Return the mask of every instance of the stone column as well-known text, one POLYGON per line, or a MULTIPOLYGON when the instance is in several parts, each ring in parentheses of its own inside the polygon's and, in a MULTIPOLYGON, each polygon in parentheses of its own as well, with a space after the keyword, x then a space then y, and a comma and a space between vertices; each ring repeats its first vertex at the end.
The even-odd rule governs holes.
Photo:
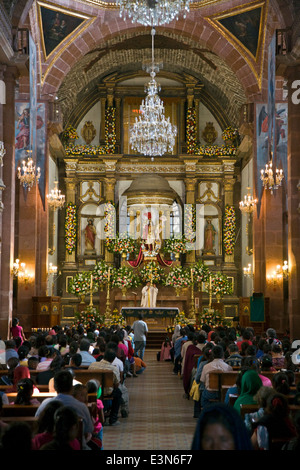
POLYGON ((299 89, 296 82, 300 80, 300 65, 287 69, 288 83, 288 146, 288 180, 287 184, 288 198, 288 250, 289 272, 289 297, 288 306, 290 333, 291 339, 300 338, 300 215, 298 209, 300 199, 298 187, 300 179, 300 136, 299 132, 300 122, 300 103, 299 96, 295 92, 295 87, 299 89))
POLYGON ((15 82, 17 75, 17 70, 13 67, 2 68, 3 78, 6 88, 6 103, 1 105, 0 104, 1 114, 5 119, 0 119, 1 140, 3 140, 6 151, 2 173, 4 187, 2 201, 5 209, 2 213, 1 217, 0 234, 0 245, 1 249, 0 256, 0 335, 3 340, 8 338, 10 324, 13 313, 13 279, 11 274, 11 270, 14 260, 15 211, 15 154, 14 139, 15 131, 14 127, 15 121, 15 82))

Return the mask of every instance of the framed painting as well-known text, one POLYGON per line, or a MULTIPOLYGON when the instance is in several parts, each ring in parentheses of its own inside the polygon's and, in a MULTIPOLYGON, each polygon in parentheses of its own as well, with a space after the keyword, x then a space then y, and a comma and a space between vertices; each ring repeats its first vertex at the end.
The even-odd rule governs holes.
POLYGON ((42 45, 44 54, 46 58, 54 52, 62 42, 63 42, 79 28, 86 20, 90 20, 91 17, 65 8, 61 8, 51 4, 50 3, 38 2, 38 13, 42 45))

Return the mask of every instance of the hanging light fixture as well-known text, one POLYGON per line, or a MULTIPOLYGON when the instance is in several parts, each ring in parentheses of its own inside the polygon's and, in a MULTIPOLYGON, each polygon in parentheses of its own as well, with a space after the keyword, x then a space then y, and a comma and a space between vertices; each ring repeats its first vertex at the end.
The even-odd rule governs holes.
POLYGON ((145 86, 145 90, 147 95, 140 108, 140 115, 136 118, 133 126, 130 130, 130 146, 136 151, 147 156, 151 156, 153 161, 154 156, 161 156, 168 152, 172 152, 174 146, 177 133, 176 126, 173 126, 169 118, 165 118, 165 112, 163 104, 158 95, 160 88, 155 79, 156 74, 158 67, 154 62, 154 40, 155 30, 153 27, 151 31, 152 39, 152 63, 150 67, 150 80, 145 86))
POLYGON ((247 187, 247 195, 244 196, 244 200, 240 201, 239 206, 240 209, 243 214, 250 214, 254 212, 257 203, 257 199, 254 199, 251 194, 250 191, 250 187, 247 187))
MULTIPOLYGON (((22 163, 22 167, 19 167, 17 176, 20 181, 20 184, 23 184, 24 188, 30 190, 33 185, 37 182, 39 181, 40 175, 40 169, 38 166, 37 170, 31 157, 30 156, 26 162, 25 159, 22 163)), ((32 151, 28 149, 27 153, 30 155, 32 151)))
POLYGON ((261 175, 260 179, 262 180, 263 186, 265 189, 269 189, 272 195, 274 192, 274 190, 278 189, 279 186, 281 186, 282 181, 284 177, 282 168, 280 170, 276 168, 275 172, 275 174, 273 169, 272 160, 270 160, 269 164, 266 164, 265 169, 261 169, 261 175))
POLYGON ((116 0, 116 4, 120 7, 120 17, 124 17, 124 21, 128 17, 133 23, 137 22, 145 26, 157 26, 167 24, 175 19, 178 20, 180 13, 183 13, 184 19, 189 11, 190 0, 116 0))
POLYGON ((47 199, 49 207, 53 210, 61 209, 64 206, 65 202, 65 195, 61 194, 61 190, 58 189, 58 183, 56 180, 54 183, 54 189, 51 190, 50 194, 47 195, 47 199))

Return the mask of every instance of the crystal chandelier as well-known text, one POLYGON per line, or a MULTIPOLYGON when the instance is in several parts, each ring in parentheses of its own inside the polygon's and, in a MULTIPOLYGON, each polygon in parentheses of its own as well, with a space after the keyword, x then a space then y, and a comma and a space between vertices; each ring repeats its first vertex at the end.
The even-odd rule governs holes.
POLYGON ((274 191, 274 190, 278 189, 279 186, 281 186, 282 180, 284 178, 283 171, 281 168, 280 170, 276 168, 275 173, 274 175, 274 173, 272 165, 272 161, 269 162, 271 163, 267 164, 266 163, 265 169, 261 169, 261 175, 260 179, 262 180, 264 188, 270 190, 272 195, 274 191))
POLYGON ((177 20, 182 11, 184 19, 189 11, 190 0, 116 0, 116 4, 120 7, 120 17, 124 16, 124 21, 128 17, 133 23, 137 22, 145 26, 157 26, 167 24, 175 19, 177 20))
POLYGON ((243 214, 250 214, 254 212, 257 203, 257 199, 253 199, 253 198, 250 192, 250 187, 247 187, 247 195, 244 196, 244 200, 240 201, 239 206, 240 209, 243 214))
POLYGON ((154 40, 155 30, 153 27, 151 31, 152 39, 152 64, 150 68, 150 81, 146 84, 145 89, 147 95, 140 108, 140 116, 136 118, 133 126, 130 130, 130 144, 133 149, 144 155, 153 157, 162 155, 168 152, 172 152, 174 146, 177 133, 176 127, 172 125, 169 118, 165 119, 163 103, 158 95, 160 88, 155 79, 158 68, 154 63, 154 40))
POLYGON ((47 199, 49 207, 55 211, 55 210, 60 209, 64 206, 65 202, 65 195, 61 194, 61 192, 58 188, 58 183, 56 180, 54 183, 54 189, 51 190, 50 194, 47 195, 47 199))
MULTIPOLYGON (((37 170, 31 157, 29 157, 26 163, 25 159, 22 163, 22 167, 18 167, 18 175, 17 175, 20 181, 20 184, 23 184, 24 188, 30 190, 33 185, 37 182, 39 181, 40 175, 40 169, 38 166, 37 170)), ((29 155, 32 152, 28 150, 29 155)))

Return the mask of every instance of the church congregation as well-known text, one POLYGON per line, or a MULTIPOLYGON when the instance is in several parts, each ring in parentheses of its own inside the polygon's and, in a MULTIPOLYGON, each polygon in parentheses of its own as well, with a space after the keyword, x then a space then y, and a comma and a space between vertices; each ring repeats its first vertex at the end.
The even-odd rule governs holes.
MULTIPOLYGON (((0 387, 1 405, 1 448, 5 451, 18 442, 18 429, 23 433, 18 447, 30 450, 50 450, 59 449, 100 451, 104 449, 105 426, 122 426, 122 420, 130 417, 130 408, 136 405, 131 402, 126 384, 128 379, 145 371, 147 366, 143 360, 144 349, 136 348, 134 329, 129 326, 122 329, 118 326, 97 330, 92 323, 89 329, 54 327, 46 332, 37 332, 27 339, 22 334, 2 343, 0 387), (8 410, 18 404, 34 410, 35 428, 26 418, 14 419, 8 410), (92 375, 98 370, 112 372, 112 381, 109 387, 99 383, 92 375), (87 383, 81 383, 81 371, 91 371, 87 383), (50 390, 50 380, 54 381, 52 393, 44 393, 45 389, 50 390), (61 425, 60 419, 65 419, 65 427, 61 425), (38 365, 44 363, 45 367, 39 370, 38 365)), ((278 338, 274 329, 269 328, 261 335, 255 334, 253 328, 211 327, 204 325, 200 331, 190 324, 183 327, 176 325, 171 339, 167 338, 162 344, 158 360, 169 363, 169 373, 177 376, 183 395, 181 400, 192 400, 194 405, 195 432, 191 446, 192 450, 208 449, 255 450, 297 450, 299 445, 300 387, 299 372, 300 368, 295 355, 297 351, 288 335, 278 338), (228 441, 224 438, 222 442, 205 434, 205 426, 209 423, 221 424, 222 432, 231 436, 228 441), (213 372, 220 376, 233 373, 231 385, 220 386, 220 382, 211 383, 213 372), (175 351, 178 347, 177 360, 175 365, 175 351)), ((141 317, 136 323, 146 324, 141 317)))

